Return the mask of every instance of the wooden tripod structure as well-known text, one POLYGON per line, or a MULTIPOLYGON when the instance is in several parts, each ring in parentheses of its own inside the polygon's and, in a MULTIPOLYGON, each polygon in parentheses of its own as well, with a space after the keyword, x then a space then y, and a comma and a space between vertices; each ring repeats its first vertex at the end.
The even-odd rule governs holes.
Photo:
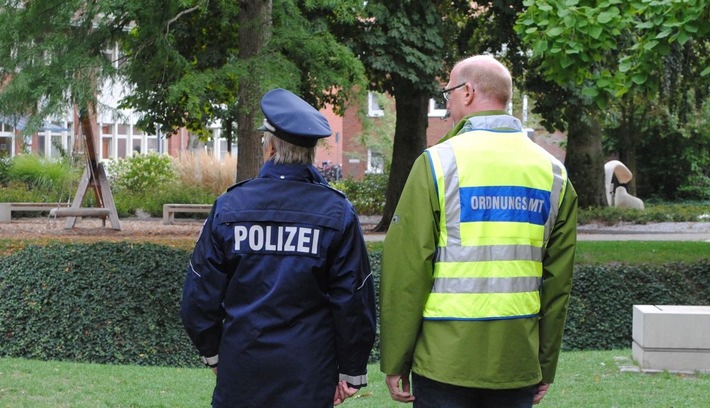
POLYGON ((78 217, 97 217, 102 218, 105 226, 106 217, 110 220, 113 230, 121 230, 117 212, 103 164, 97 162, 91 115, 87 109, 82 109, 79 116, 87 159, 87 163, 71 206, 66 208, 54 208, 50 214, 59 217, 67 217, 65 224, 65 229, 70 229, 74 227, 78 217), (82 204, 89 187, 93 190, 96 199, 97 207, 82 208, 82 204))

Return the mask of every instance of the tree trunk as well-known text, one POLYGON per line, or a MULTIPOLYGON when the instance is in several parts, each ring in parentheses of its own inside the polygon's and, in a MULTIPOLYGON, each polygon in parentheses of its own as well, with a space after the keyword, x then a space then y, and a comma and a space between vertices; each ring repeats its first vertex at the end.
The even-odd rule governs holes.
POLYGON ((568 175, 578 194, 580 208, 607 206, 604 187, 603 154, 601 140, 601 129, 597 118, 585 111, 584 107, 578 108, 569 106, 567 116, 568 130, 567 151, 565 163, 568 170, 568 175))
MULTIPOLYGON (((257 75, 247 75, 240 78, 239 83, 237 112, 238 144, 238 154, 236 182, 251 178, 257 175, 263 159, 260 138, 255 121, 260 112, 258 103, 261 95, 260 85, 257 75)), ((255 72, 248 67, 255 65, 255 61, 259 53, 269 42, 272 29, 272 0, 241 0, 240 4, 239 25, 239 60, 247 65, 247 72, 255 72)))
POLYGON ((636 149, 639 131, 636 127, 635 115, 636 115, 633 99, 625 98, 622 103, 620 136, 619 157, 620 161, 631 171, 633 177, 627 185, 627 190, 629 194, 636 195, 637 161, 636 149))
POLYGON ((429 93, 414 90, 411 86, 403 83, 399 86, 395 86, 394 96, 396 105, 396 123, 393 150, 392 164, 388 182, 385 205, 382 218, 379 223, 373 230, 377 232, 385 232, 388 228, 413 163, 426 147, 426 132, 428 125, 428 116, 429 93))
POLYGON ((226 122, 224 125, 224 132, 223 136, 226 140, 227 144, 227 151, 231 156, 232 152, 232 145, 234 134, 233 118, 232 120, 231 116, 226 122))
POLYGON ((93 191, 98 207, 104 207, 103 203, 100 185, 93 180, 94 175, 98 174, 98 163, 96 153, 94 130, 93 125, 95 116, 94 109, 87 106, 79 108, 79 120, 82 133, 84 136, 84 142, 87 158, 87 166, 89 166, 92 177, 92 182, 89 184, 93 191))

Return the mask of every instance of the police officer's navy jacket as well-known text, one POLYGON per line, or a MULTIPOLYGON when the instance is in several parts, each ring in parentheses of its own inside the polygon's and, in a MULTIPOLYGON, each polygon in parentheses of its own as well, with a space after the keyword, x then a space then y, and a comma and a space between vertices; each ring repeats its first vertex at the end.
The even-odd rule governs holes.
POLYGON ((375 323, 374 289, 365 244, 356 214, 345 196, 329 187, 314 167, 309 165, 280 165, 267 161, 257 178, 234 186, 216 201, 197 242, 187 273, 183 296, 181 315, 188 334, 203 357, 219 356, 218 375, 213 397, 213 407, 331 407, 337 381, 344 379, 354 386, 366 386, 366 365, 374 341, 375 323))

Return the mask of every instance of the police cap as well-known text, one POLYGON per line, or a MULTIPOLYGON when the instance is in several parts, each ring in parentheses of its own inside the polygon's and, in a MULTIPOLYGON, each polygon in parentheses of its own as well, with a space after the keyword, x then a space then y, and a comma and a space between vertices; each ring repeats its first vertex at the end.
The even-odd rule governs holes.
POLYGON ((269 131, 281 139, 293 144, 304 147, 314 147, 319 139, 330 136, 332 132, 326 118, 317 110, 298 96, 284 89, 278 88, 266 93, 261 100, 261 108, 265 117, 264 124, 257 130, 264 131, 269 131))

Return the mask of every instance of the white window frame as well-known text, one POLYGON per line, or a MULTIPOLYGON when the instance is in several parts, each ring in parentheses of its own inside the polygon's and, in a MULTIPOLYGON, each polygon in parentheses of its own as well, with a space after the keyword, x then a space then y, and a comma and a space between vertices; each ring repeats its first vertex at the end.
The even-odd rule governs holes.
POLYGON ((368 91, 368 117, 383 117, 385 114, 384 110, 377 104, 377 94, 374 92, 368 91))
POLYGON ((429 101, 428 117, 437 117, 442 118, 446 116, 447 111, 445 106, 444 105, 443 109, 437 106, 436 100, 432 98, 429 101))
POLYGON ((367 149, 367 167, 365 172, 368 174, 384 174, 384 155, 377 153, 373 153, 371 149, 367 149), (380 157, 379 163, 376 163, 375 157, 380 157))

